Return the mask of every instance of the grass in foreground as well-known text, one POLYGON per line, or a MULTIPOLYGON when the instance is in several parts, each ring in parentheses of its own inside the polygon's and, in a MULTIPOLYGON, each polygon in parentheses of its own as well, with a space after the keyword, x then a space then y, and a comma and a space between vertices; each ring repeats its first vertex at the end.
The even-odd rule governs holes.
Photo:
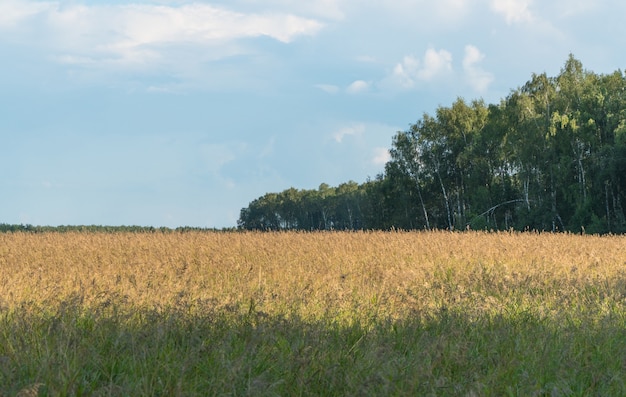
POLYGON ((22 234, 0 236, 0 395, 10 396, 31 391, 36 395, 400 395, 626 395, 626 317, 625 238, 562 235, 418 233, 212 234, 193 233, 180 235, 22 234))

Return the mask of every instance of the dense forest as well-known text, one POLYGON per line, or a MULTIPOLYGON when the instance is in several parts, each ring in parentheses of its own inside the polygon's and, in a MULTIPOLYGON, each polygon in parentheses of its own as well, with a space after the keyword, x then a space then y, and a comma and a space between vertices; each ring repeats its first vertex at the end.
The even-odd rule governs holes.
POLYGON ((526 84, 514 90, 498 104, 486 104, 481 100, 467 101, 458 98, 450 107, 438 107, 434 115, 426 114, 408 129, 395 134, 390 151, 391 159, 385 166, 384 173, 362 184, 348 182, 335 187, 321 184, 317 190, 299 190, 292 188, 279 193, 268 193, 256 199, 240 211, 239 229, 257 230, 449 229, 526 230, 598 233, 626 233, 626 74, 619 70, 607 75, 586 71, 578 60, 571 54, 557 77, 550 77, 545 74, 534 74, 526 84))

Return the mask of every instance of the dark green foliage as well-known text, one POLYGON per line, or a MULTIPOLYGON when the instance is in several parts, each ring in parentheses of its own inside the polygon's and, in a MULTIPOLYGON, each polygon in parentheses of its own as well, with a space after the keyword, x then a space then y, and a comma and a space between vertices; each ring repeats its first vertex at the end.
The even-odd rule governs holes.
POLYGON ((570 56, 558 76, 536 75, 498 104, 487 105, 480 100, 469 103, 460 98, 449 107, 439 107, 434 116, 426 114, 406 131, 398 132, 392 140, 391 159, 386 165, 384 174, 361 185, 351 182, 335 188, 322 183, 319 190, 287 190, 281 193, 268 193, 242 210, 238 225, 242 229, 272 230, 385 229, 438 229, 537 230, 604 233, 626 233, 626 75, 620 71, 605 76, 584 70, 581 62, 570 56))
POLYGON ((364 209, 369 207, 368 198, 370 194, 367 184, 360 185, 352 181, 332 188, 326 184, 321 184, 318 190, 297 190, 292 188, 279 193, 269 193, 251 202, 249 206, 241 210, 238 226, 243 229, 256 230, 350 230, 361 229, 366 222, 364 209))

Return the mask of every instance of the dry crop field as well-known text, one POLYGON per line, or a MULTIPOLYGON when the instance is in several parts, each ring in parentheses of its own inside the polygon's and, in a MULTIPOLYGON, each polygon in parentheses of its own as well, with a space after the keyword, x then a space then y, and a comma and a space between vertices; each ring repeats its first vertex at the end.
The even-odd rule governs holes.
POLYGON ((190 232, 186 233, 16 233, 0 235, 0 396, 50 395, 145 396, 263 395, 626 395, 626 236, 583 236, 567 234, 408 232, 253 233, 190 232))

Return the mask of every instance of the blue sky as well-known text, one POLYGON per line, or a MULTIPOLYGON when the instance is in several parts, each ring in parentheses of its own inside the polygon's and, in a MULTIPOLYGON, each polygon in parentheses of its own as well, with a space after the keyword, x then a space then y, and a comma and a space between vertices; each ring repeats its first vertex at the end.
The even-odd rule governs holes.
POLYGON ((0 0, 0 134, 3 150, 0 160, 0 223, 25 223, 37 225, 79 224, 226 227, 235 225, 241 208, 265 192, 318 187, 323 182, 334 185, 351 180, 361 182, 382 172, 393 135, 441 105, 448 106, 458 97, 496 102, 537 73, 557 74, 571 52, 590 70, 606 74, 626 66, 626 2, 603 0, 218 0, 214 1, 190 0, 0 0))

